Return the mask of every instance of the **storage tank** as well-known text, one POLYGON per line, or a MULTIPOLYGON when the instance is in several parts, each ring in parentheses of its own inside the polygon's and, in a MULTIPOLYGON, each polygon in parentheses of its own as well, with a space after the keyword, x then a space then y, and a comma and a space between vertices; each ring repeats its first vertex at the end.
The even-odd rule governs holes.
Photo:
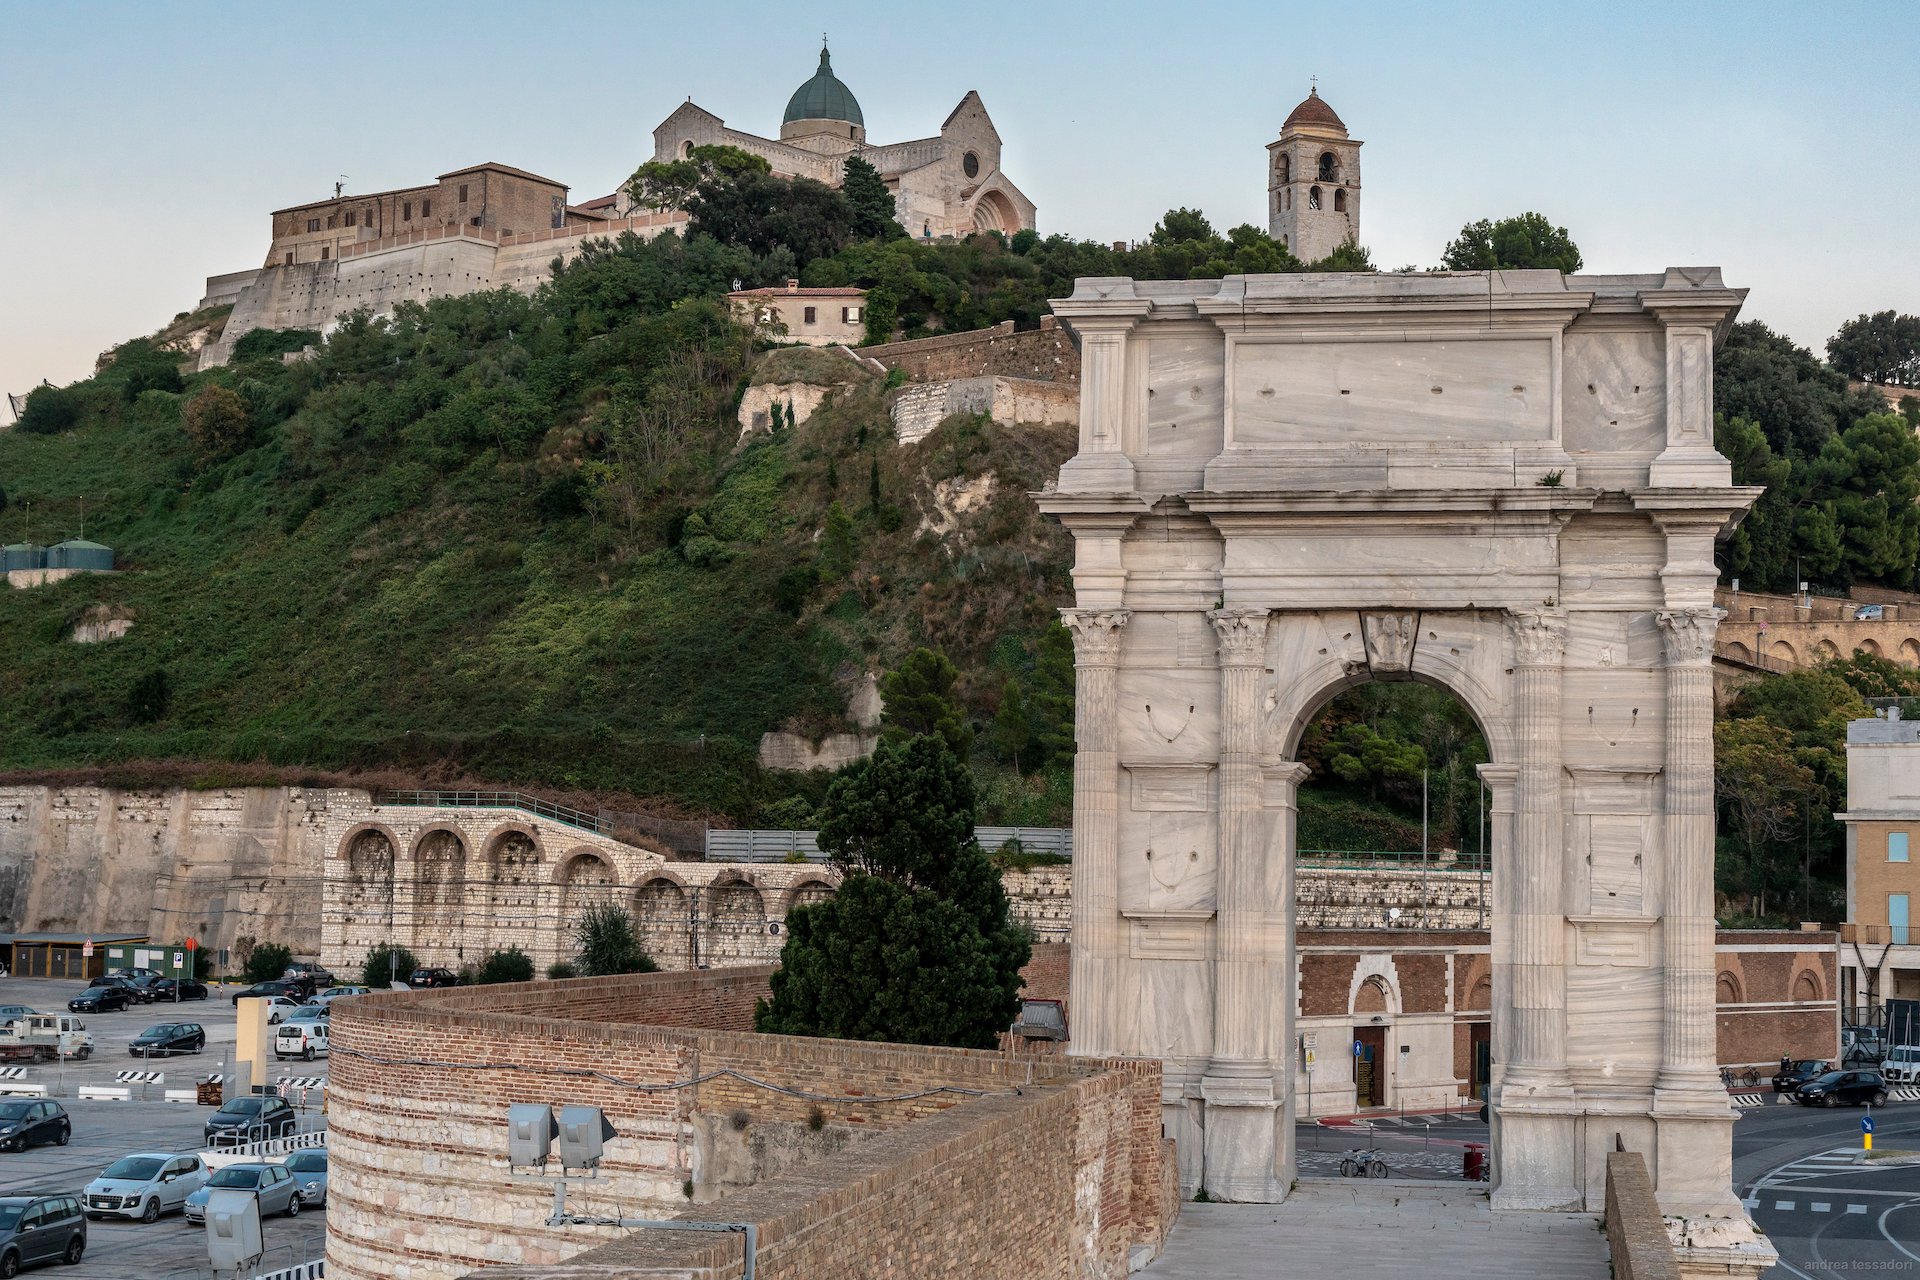
POLYGON ((0 547, 0 571, 29 570, 46 568, 47 549, 39 545, 23 542, 0 547))
POLYGON ((59 543, 47 549, 45 567, 51 569, 68 569, 103 572, 111 572, 114 567, 114 553, 110 548, 90 541, 75 539, 59 543))

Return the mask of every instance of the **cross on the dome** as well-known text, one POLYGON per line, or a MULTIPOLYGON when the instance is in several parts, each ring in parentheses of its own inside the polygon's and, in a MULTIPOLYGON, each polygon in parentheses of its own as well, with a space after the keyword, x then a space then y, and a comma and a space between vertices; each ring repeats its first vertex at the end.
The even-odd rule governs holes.
POLYGON ((1310 76, 1310 94, 1317 95, 1317 76, 1310 76))

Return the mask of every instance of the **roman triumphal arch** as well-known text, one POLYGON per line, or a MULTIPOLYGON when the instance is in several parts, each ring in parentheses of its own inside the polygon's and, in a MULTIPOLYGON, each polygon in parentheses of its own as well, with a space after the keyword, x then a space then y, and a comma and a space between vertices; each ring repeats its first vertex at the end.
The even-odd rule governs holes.
POLYGON ((1078 685, 1072 981, 1074 1053, 1153 1056, 1166 1061, 1164 1112, 1187 1190, 1256 1203, 1283 1200, 1294 1175, 1293 1110, 1300 1075, 1293 920, 1296 747, 1305 722, 1336 691, 1364 679, 1426 679, 1459 695, 1483 725, 1494 761, 1482 769, 1494 797, 1493 1082, 1497 1206, 1599 1208, 1615 1140, 1645 1154, 1667 1213, 1744 1220, 1730 1186, 1731 1108, 1716 1071, 1711 697, 1715 544, 1759 493, 1735 486, 1711 439, 1712 350, 1744 298, 1712 268, 1626 276, 1566 276, 1550 271, 1421 275, 1284 275, 1181 282, 1085 279, 1055 309, 1082 341, 1080 448, 1039 502, 1074 534, 1078 685))

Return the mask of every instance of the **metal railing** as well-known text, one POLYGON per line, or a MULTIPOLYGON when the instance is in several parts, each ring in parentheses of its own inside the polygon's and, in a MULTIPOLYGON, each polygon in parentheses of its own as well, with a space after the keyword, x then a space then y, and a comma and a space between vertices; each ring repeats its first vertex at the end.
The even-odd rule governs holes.
POLYGON ((1448 873, 1482 874, 1490 870, 1490 858, 1476 851, 1437 851, 1426 853, 1414 851, 1342 850, 1301 849, 1296 852, 1300 863, 1318 868, 1337 869, 1380 869, 1421 870, 1448 873))
MULTIPOLYGON (((714 862, 782 862, 795 855, 808 862, 825 862, 828 856, 817 847, 817 830, 776 830, 708 829, 704 844, 706 861, 714 862)), ((991 853, 1017 838, 1026 852, 1055 854, 1071 858, 1073 834, 1069 828, 975 827, 974 835, 981 847, 991 853)))
POLYGON ((527 812, 595 834, 614 837, 614 823, 607 817, 552 803, 530 794, 514 791, 384 791, 375 794, 374 805, 392 806, 466 808, 510 808, 527 812))
POLYGON ((326 1146, 328 1133, 325 1129, 310 1130, 275 1138, 264 1137, 265 1126, 255 1125, 249 1127, 215 1134, 209 1141, 206 1153, 246 1160, 286 1155, 295 1151, 326 1146))

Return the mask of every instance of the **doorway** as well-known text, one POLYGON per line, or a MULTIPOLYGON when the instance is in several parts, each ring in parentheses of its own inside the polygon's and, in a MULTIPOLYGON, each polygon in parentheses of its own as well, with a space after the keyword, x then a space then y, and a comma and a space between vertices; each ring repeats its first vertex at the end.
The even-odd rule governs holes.
POLYGON ((1491 1071, 1491 1024, 1486 1022, 1469 1023, 1469 1097, 1483 1101, 1488 1099, 1488 1087, 1491 1071))
POLYGON ((1386 1032, 1385 1026, 1364 1026, 1354 1028, 1354 1076, 1357 1110, 1386 1106, 1385 1094, 1386 1032))

